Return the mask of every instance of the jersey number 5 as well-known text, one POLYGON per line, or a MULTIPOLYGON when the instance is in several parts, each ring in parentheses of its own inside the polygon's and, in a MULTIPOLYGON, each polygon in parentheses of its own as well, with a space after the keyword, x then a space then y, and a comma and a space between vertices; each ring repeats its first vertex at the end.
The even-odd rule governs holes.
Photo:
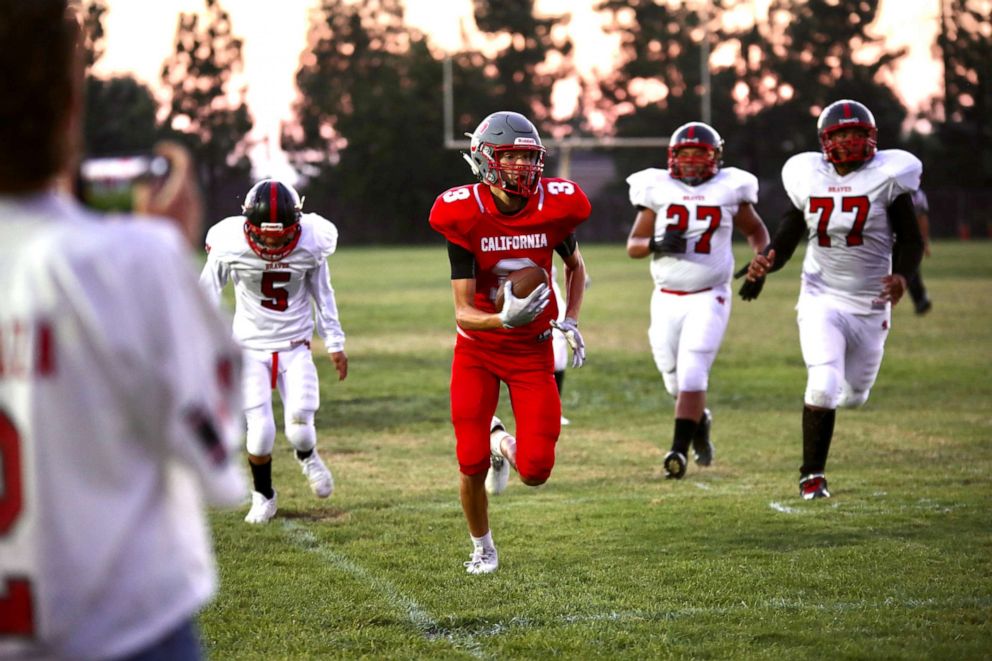
MULTIPOLYGON (((854 223, 846 238, 846 246, 859 246, 864 244, 863 231, 868 215, 870 202, 867 196, 841 197, 841 212, 846 213, 855 212, 854 223)), ((811 214, 819 213, 817 228, 818 246, 823 247, 831 247, 831 239, 828 233, 828 228, 835 206, 834 197, 811 197, 809 201, 809 210, 811 214)))
MULTIPOLYGON (((23 496, 20 451, 20 437, 12 422, 4 412, 0 410, 0 468, 2 475, 0 482, 0 539, 9 534, 21 513, 23 502, 23 496)), ((0 636, 14 635, 19 636, 31 636, 34 632, 31 586, 30 582, 26 577, 12 576, 0 576, 0 636)))
POLYGON ((269 298, 261 300, 261 306, 267 309, 281 312, 286 310, 288 306, 288 293, 286 289, 279 287, 279 285, 289 282, 291 278, 291 273, 284 271, 267 271, 262 274, 261 289, 264 296, 269 298))

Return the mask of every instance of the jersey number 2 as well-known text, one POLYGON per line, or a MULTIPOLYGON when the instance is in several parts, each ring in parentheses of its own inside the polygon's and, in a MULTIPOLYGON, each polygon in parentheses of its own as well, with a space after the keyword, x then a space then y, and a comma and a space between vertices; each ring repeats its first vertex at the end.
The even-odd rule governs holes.
POLYGON ((288 306, 288 291, 278 286, 289 282, 291 278, 291 273, 284 271, 267 271, 262 274, 261 289, 264 296, 269 297, 260 301, 263 308, 281 312, 286 310, 288 306))
MULTIPOLYGON (((0 539, 10 533, 21 512, 23 504, 23 495, 20 450, 20 438, 12 422, 3 411, 0 411, 0 468, 2 475, 0 482, 0 539)), ((0 635, 32 636, 34 632, 31 585, 27 578, 18 576, 0 576, 0 635)))
MULTIPOLYGON (((694 250, 697 253, 707 254, 711 252, 711 242, 712 236, 719 227, 722 216, 722 211, 720 207, 706 206, 697 206, 696 211, 697 220, 710 223, 696 242, 694 250)), ((676 222, 666 226, 666 231, 673 230, 681 233, 687 231, 690 217, 690 211, 686 206, 674 204, 669 206, 667 216, 670 220, 674 218, 676 222)))
MULTIPOLYGON (((841 211, 845 213, 855 212, 855 216, 853 225, 846 238, 846 246, 859 246, 864 244, 863 231, 868 215, 870 204, 869 198, 865 196, 841 197, 841 211)), ((828 228, 835 206, 834 197, 811 197, 809 201, 809 213, 819 213, 817 228, 818 246, 823 247, 831 247, 831 239, 828 233, 828 228)))

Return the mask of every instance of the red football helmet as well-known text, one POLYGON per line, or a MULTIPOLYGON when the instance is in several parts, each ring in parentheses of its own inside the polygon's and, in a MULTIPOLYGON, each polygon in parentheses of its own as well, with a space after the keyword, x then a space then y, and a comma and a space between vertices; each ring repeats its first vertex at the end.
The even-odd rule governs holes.
POLYGON ((302 214, 302 200, 293 187, 273 179, 265 179, 255 184, 247 194, 241 212, 245 216, 244 231, 247 242, 257 255, 269 261, 277 261, 288 255, 296 247, 301 235, 300 219, 302 214))
POLYGON ((678 128, 671 136, 668 149, 668 168, 670 176, 692 186, 702 183, 716 175, 722 163, 722 151, 724 142, 715 129, 702 122, 690 122, 678 128), (701 148, 706 152, 701 155, 683 153, 682 149, 688 147, 701 148))
POLYGON ((825 108, 818 119, 817 130, 822 149, 826 159, 832 163, 860 163, 870 159, 875 155, 877 144, 877 127, 873 115, 867 107, 856 101, 846 99, 834 102, 825 108), (853 134, 838 138, 834 135, 839 131, 851 128, 862 129, 853 134))

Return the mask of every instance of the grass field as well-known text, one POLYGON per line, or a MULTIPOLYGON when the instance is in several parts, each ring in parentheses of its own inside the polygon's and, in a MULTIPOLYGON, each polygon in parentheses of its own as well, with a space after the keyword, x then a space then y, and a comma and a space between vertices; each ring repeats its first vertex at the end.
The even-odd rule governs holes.
MULTIPOLYGON (((533 490, 516 481, 489 508, 502 568, 488 577, 464 574, 470 543, 457 498, 458 475, 447 405, 453 319, 444 248, 343 248, 330 260, 352 368, 347 381, 337 384, 330 361, 318 355, 323 400, 318 417, 319 447, 334 472, 337 490, 329 501, 313 499, 280 431, 273 470, 281 512, 267 527, 243 524, 244 510, 211 515, 221 575, 220 595, 199 620, 211 659, 436 658, 868 658, 992 659, 992 246, 986 242, 938 243, 923 270, 935 307, 929 316, 917 318, 908 299, 896 308, 882 371, 866 407, 839 413, 828 471, 833 499, 808 502, 799 500, 800 418, 805 380, 793 308, 798 289, 801 254, 769 281, 759 301, 735 301, 730 326, 709 382, 716 460, 708 470, 691 465, 684 481, 664 481, 660 461, 671 440, 673 408, 651 359, 646 336, 651 285, 646 262, 627 259, 620 245, 583 246, 593 280, 581 318, 589 362, 567 377, 563 405, 573 424, 563 429, 555 472, 548 484, 533 490)), ((512 420, 505 392, 498 413, 512 420)))

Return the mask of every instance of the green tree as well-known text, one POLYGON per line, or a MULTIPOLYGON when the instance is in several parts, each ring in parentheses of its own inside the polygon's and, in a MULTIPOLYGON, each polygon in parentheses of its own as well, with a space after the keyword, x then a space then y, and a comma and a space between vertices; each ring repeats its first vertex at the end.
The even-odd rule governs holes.
POLYGON ((235 36, 229 15, 221 6, 219 0, 205 0, 205 13, 203 17, 196 13, 180 13, 176 31, 174 52, 163 65, 161 79, 169 97, 165 133, 184 142, 191 150, 199 167, 206 197, 208 218, 215 219, 237 211, 239 198, 248 190, 251 182, 251 165, 248 155, 249 144, 248 134, 254 124, 245 100, 245 89, 233 90, 234 77, 242 69, 242 40, 235 36))
POLYGON ((94 0, 86 3, 83 9, 83 42, 86 66, 86 91, 84 119, 84 152, 88 155, 102 155, 149 150, 155 141, 158 133, 156 121, 157 103, 149 88, 131 76, 116 76, 104 80, 93 75, 92 68, 103 55, 105 48, 105 33, 102 22, 108 9, 104 0, 94 0))
POLYGON ((371 0, 362 4, 341 0, 324 0, 311 27, 309 48, 296 80, 301 96, 295 107, 298 123, 285 132, 282 143, 296 169, 306 177, 307 207, 332 215, 350 241, 390 242, 433 238, 426 220, 435 197, 447 188, 467 181, 468 168, 457 155, 442 148, 443 126, 441 108, 442 65, 430 54, 424 35, 403 25, 403 4, 397 0, 371 0))
POLYGON ((989 118, 992 113, 992 21, 987 12, 987 4, 970 0, 941 0, 941 28, 938 39, 944 66, 944 86, 943 121, 937 124, 934 162, 953 162, 955 167, 941 172, 934 172, 931 180, 938 183, 953 183, 988 189, 992 186, 992 123, 989 118), (986 4, 984 13, 979 7, 986 4))

